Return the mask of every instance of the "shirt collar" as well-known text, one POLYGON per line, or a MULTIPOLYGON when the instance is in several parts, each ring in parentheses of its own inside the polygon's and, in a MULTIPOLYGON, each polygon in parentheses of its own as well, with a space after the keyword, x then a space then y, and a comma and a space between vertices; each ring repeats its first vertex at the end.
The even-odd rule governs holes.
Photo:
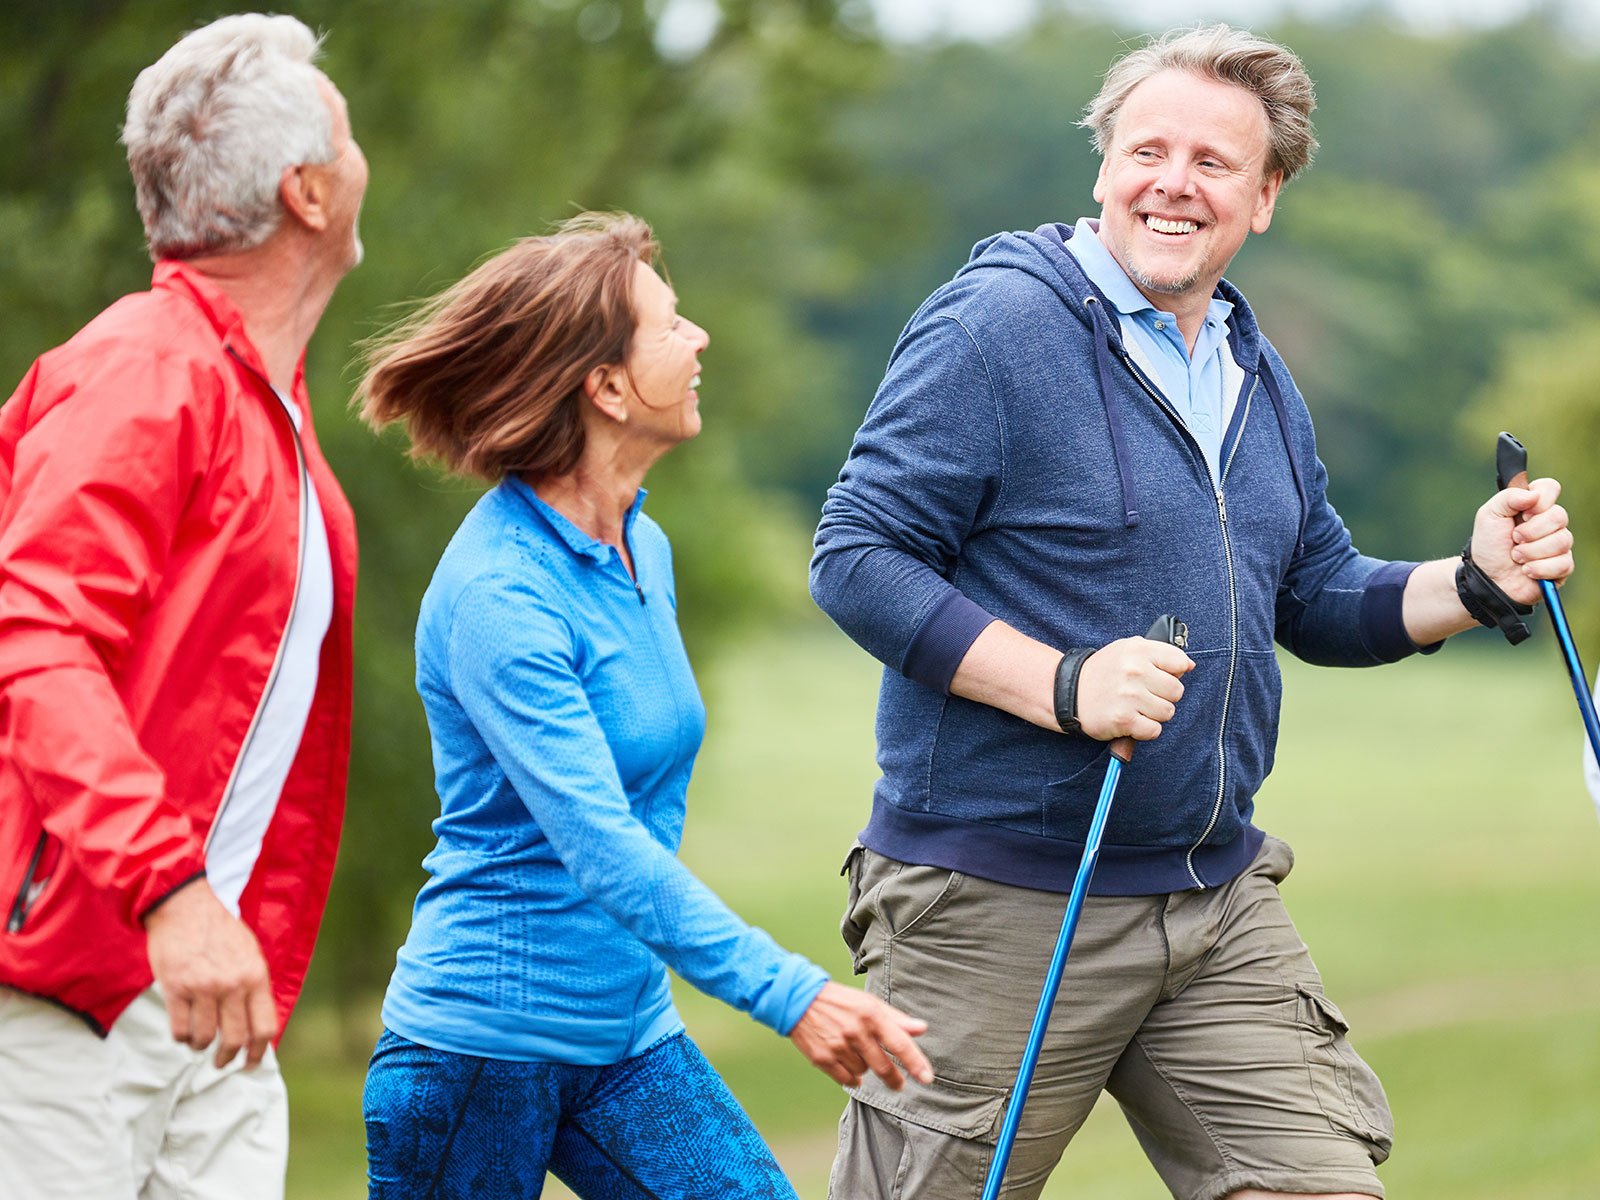
MULTIPOLYGON (((1088 278, 1124 316, 1162 312, 1141 292, 1098 236, 1098 220, 1083 216, 1075 224, 1073 234, 1066 242, 1067 247, 1077 260, 1088 278)), ((1215 296, 1209 302, 1207 316, 1226 330, 1234 304, 1215 296)))
MULTIPOLYGON (((511 474, 503 479, 502 486, 524 499, 573 553, 600 562, 609 561, 613 547, 590 536, 557 510, 539 497, 533 487, 517 475, 511 474)), ((648 493, 646 489, 640 487, 624 519, 624 535, 628 535, 648 493)))

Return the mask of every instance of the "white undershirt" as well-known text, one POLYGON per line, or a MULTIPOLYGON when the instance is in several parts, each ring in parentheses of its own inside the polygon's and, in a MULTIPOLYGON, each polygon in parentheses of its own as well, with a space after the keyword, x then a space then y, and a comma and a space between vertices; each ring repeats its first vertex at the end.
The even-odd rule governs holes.
MULTIPOLYGON (((302 462, 301 481, 303 492, 301 552, 297 590, 277 665, 254 727, 241 751, 231 788, 214 823, 205 852, 208 883, 224 905, 237 916, 240 897, 254 869, 286 779, 299 748, 317 684, 322 643, 330 625, 333 606, 333 581, 328 539, 315 488, 302 462)), ((278 393, 298 431, 302 422, 297 407, 278 393)))

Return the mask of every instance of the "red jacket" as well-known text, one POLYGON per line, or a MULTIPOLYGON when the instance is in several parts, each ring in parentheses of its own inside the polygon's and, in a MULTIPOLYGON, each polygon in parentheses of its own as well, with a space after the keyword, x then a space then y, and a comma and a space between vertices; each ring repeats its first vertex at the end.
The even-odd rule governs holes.
MULTIPOLYGON (((123 297, 65 344, 39 358, 0 414, 0 921, 0 983, 60 1002, 103 1032, 151 979, 140 916, 204 869, 203 846, 266 688, 289 617, 299 559, 300 472, 295 431, 231 302, 199 273, 170 260, 157 265, 151 291, 123 297)), ((299 439, 328 530, 335 591, 332 622, 322 647, 317 688, 302 741, 241 903, 241 915, 262 943, 281 1020, 286 1020, 300 989, 324 908, 342 821, 349 748, 355 538, 352 514, 315 441, 301 368, 291 394, 303 417, 299 439)))

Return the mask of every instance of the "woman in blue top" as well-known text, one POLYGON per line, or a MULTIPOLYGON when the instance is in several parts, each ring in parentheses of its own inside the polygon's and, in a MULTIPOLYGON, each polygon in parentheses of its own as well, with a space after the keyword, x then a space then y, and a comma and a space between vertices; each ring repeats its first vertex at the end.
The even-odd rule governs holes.
POLYGON ((794 1193, 751 1124, 687 1035, 669 996, 666 968, 790 1038, 813 1063, 849 1087, 870 1070, 899 1087, 904 1069, 926 1083, 932 1071, 912 1040, 925 1026, 872 996, 829 981, 822 970, 739 920, 677 860, 688 780, 704 729, 704 710, 677 630, 670 544, 641 510, 644 474, 663 453, 700 431, 696 389, 707 333, 675 313, 675 295, 653 268, 657 248, 645 223, 625 215, 585 215, 499 254, 431 302, 378 346, 361 389, 364 416, 376 426, 404 422, 417 454, 495 483, 454 535, 423 598, 416 637, 417 681, 430 728, 441 813, 409 936, 399 953, 364 1094, 372 1198, 537 1196, 548 1169, 583 1197, 792 1197, 794 1193))

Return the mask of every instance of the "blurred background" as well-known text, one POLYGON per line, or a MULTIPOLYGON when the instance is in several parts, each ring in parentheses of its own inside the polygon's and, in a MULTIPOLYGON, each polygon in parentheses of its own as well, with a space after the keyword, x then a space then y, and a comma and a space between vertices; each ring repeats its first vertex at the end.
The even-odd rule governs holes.
MULTIPOLYGON (((1456 553, 1493 482, 1492 435, 1510 428, 1529 446, 1535 472, 1560 476, 1579 536, 1600 528, 1600 18, 1585 4, 1232 0, 1194 7, 1157 0, 285 0, 279 6, 327 33, 324 67, 344 92, 372 173, 362 226, 368 261, 342 284, 309 351, 321 439, 356 508, 362 538, 355 752, 342 861, 306 996, 282 1047, 295 1110, 291 1197, 363 1196, 359 1088, 394 950, 404 936, 435 809, 426 731, 412 687, 412 622, 433 562, 478 491, 404 461, 400 439, 376 439, 348 414, 358 342, 492 251, 582 208, 633 209, 656 227, 683 311, 712 331, 701 393, 706 432, 655 469, 649 508, 675 541, 682 619, 711 713, 683 856, 739 911, 844 977, 838 866, 868 811, 876 666, 813 611, 804 589, 811 527, 903 322, 984 235, 1089 214, 1096 161, 1076 120, 1112 57, 1143 34, 1206 17, 1247 24, 1296 48, 1319 85, 1319 162, 1283 194, 1271 233, 1248 244, 1231 269, 1312 404, 1334 501, 1366 552, 1414 559, 1456 553)), ((1579 723, 1545 627, 1514 653, 1488 634, 1466 636, 1439 658, 1371 673, 1288 670, 1284 734, 1256 819, 1301 852, 1285 893, 1361 1048, 1388 1083, 1400 1134, 1386 1178, 1395 1195, 1563 1199, 1600 1195, 1600 835, 1580 778, 1579 723)), ((117 132, 131 79, 186 30, 229 10, 191 0, 8 0, 0 13, 0 372, 6 381, 149 273, 117 132)), ((680 987, 686 1018, 808 1197, 823 1195, 841 1094, 777 1037, 680 987)), ((1165 1194, 1111 1107, 1076 1142, 1047 1195, 1144 1198, 1165 1194)), ((1565 592, 1581 646, 1600 650, 1600 587, 1582 569, 1565 592)))

